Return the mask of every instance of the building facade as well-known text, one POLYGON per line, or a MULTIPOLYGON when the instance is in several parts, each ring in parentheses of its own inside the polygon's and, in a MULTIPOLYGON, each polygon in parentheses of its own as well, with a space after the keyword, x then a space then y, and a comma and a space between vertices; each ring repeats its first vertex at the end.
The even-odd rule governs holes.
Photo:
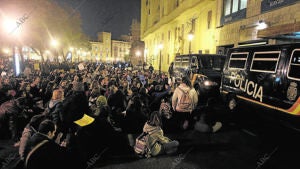
POLYGON ((121 61, 125 61, 126 57, 129 55, 131 47, 132 42, 125 40, 127 39, 131 39, 130 36, 122 36, 127 38, 124 40, 112 40, 111 37, 111 33, 109 32, 99 32, 98 35, 98 40, 96 41, 90 41, 91 45, 91 55, 92 61, 114 62, 121 61))
POLYGON ((111 33, 107 32, 100 32, 97 34, 98 40, 99 41, 91 41, 91 55, 93 59, 92 60, 96 59, 94 60, 108 61, 112 60, 111 49, 112 49, 111 42, 111 33))
POLYGON ((131 43, 126 41, 114 40, 112 40, 112 57, 113 61, 125 61, 125 58, 128 57, 130 49, 131 49, 131 43))
POLYGON ((151 63, 155 69, 160 69, 165 72, 167 71, 169 64, 173 61, 175 56, 178 54, 199 53, 199 52, 206 53, 215 53, 216 49, 216 44, 217 34, 216 29, 217 5, 216 1, 196 0, 170 0, 166 1, 154 0, 142 0, 141 7, 141 37, 145 44, 145 57, 147 58, 147 62, 151 63))
POLYGON ((217 5, 219 13, 217 14, 219 22, 217 26, 217 30, 219 33, 219 37, 217 41, 217 51, 220 53, 226 53, 226 48, 255 44, 274 44, 294 42, 298 42, 300 39, 299 33, 300 29, 300 0, 263 0, 259 1, 247 0, 217 0, 218 5, 217 5))
POLYGON ((148 62, 153 64, 155 69, 159 69, 160 64, 162 71, 167 71, 168 66, 177 54, 181 54, 196 53, 225 54, 228 48, 252 44, 271 44, 291 42, 299 42, 300 28, 300 0, 212 0, 208 1, 204 0, 170 0, 166 1, 156 0, 142 0, 141 7, 141 38, 145 43, 145 56, 148 62))

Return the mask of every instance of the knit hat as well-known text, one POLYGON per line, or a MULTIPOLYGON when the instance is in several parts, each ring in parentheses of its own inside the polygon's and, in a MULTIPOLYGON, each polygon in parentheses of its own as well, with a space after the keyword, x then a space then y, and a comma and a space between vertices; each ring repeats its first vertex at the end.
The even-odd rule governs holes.
POLYGON ((96 103, 97 107, 103 107, 103 106, 107 105, 107 100, 105 96, 101 95, 100 95, 97 99, 96 103))

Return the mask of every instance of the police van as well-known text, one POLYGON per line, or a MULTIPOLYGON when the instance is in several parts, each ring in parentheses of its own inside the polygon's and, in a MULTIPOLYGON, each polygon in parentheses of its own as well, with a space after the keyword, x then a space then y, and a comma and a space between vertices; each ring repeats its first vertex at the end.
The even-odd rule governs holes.
POLYGON ((233 48, 229 50, 225 61, 221 82, 220 91, 222 97, 230 110, 234 110, 240 106, 247 106, 247 109, 272 119, 294 129, 299 130, 300 128, 300 47, 300 43, 295 43, 293 44, 267 45, 261 46, 243 47, 233 48))
POLYGON ((192 83, 199 92, 201 96, 199 101, 204 103, 210 98, 217 97, 219 94, 219 90, 221 78, 221 74, 225 60, 226 55, 210 54, 188 54, 186 55, 179 55, 175 56, 174 63, 174 74, 175 78, 180 77, 186 76, 190 77, 192 83))

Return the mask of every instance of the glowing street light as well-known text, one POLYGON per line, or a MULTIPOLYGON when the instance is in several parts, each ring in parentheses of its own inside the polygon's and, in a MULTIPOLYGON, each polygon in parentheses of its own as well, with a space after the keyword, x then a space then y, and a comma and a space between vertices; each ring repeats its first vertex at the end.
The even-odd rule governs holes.
POLYGON ((54 47, 56 55, 57 55, 56 58, 58 62, 59 57, 58 59, 58 53, 57 48, 59 44, 59 43, 56 39, 52 39, 50 43, 52 47, 53 46, 54 47))
POLYGON ((189 54, 191 54, 191 41, 193 40, 194 36, 194 35, 191 31, 188 35, 189 45, 189 54))
POLYGON ((135 54, 136 54, 137 57, 140 57, 141 55, 141 51, 137 50, 135 54))
POLYGON ((256 29, 259 30, 261 30, 267 28, 268 26, 264 21, 260 20, 257 25, 256 29))
POLYGON ((140 57, 141 55, 141 51, 139 50, 138 49, 135 53, 136 56, 138 61, 138 65, 142 65, 142 61, 140 57))
POLYGON ((11 51, 7 48, 4 48, 3 50, 3 54, 4 52, 7 56, 10 52, 11 51))
POLYGON ((57 40, 53 39, 52 39, 50 43, 52 44, 50 45, 56 48, 59 44, 57 40))
POLYGON ((11 33, 14 32, 14 31, 17 27, 16 21, 15 23, 13 20, 9 19, 4 19, 3 23, 4 29, 7 33, 11 33))

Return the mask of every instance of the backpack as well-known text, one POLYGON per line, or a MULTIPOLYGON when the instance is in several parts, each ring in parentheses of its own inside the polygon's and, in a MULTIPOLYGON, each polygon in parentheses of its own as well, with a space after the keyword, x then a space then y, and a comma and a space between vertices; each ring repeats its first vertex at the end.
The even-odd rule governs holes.
POLYGON ((176 109, 176 111, 181 112, 191 112, 192 110, 192 99, 190 98, 189 91, 185 91, 179 87, 177 88, 183 93, 181 97, 182 98, 178 98, 176 109))
POLYGON ((142 157, 146 157, 147 158, 151 157, 151 153, 149 148, 147 144, 148 139, 149 135, 149 133, 145 132, 143 132, 143 133, 139 135, 136 139, 135 145, 134 146, 134 150, 137 155, 142 158, 142 157))
POLYGON ((162 116, 167 119, 171 119, 172 115, 173 112, 172 112, 170 103, 166 101, 163 100, 161 104, 160 105, 159 111, 162 116))

